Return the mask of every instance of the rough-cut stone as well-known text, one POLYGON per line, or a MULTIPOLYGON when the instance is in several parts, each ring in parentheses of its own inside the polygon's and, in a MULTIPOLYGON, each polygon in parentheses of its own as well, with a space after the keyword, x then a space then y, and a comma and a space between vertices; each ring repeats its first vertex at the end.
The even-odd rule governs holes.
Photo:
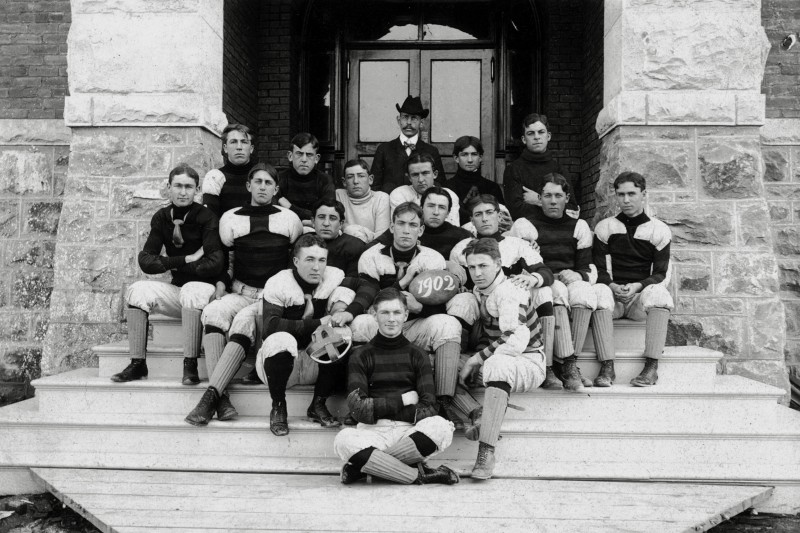
POLYGON ((725 366, 725 373, 730 374, 739 375, 786 390, 787 394, 780 403, 787 405, 790 386, 787 372, 783 361, 757 360, 749 360, 745 361, 726 361, 725 366))
POLYGON ((108 199, 110 192, 110 180, 104 177, 92 177, 70 176, 65 192, 70 196, 76 199, 86 200, 97 199, 108 199))
POLYGON ((768 118, 760 131, 761 140, 764 145, 800 145, 800 121, 793 118, 768 118))
POLYGON ((800 228, 793 226, 787 226, 783 227, 777 228, 774 231, 775 248, 778 253, 785 256, 792 256, 800 253, 800 228))
POLYGON ((39 343, 43 342, 44 338, 46 334, 49 323, 49 313, 46 312, 44 313, 34 315, 33 320, 33 341, 39 343))
POLYGON ((740 246, 751 247, 767 247, 771 245, 770 226, 769 213, 767 204, 764 200, 753 203, 737 203, 738 225, 739 230, 738 243, 740 246))
POLYGON ((708 139, 698 143, 698 155, 701 180, 705 193, 715 198, 739 199, 758 196, 761 191, 761 166, 760 147, 756 141, 727 141, 708 139))
POLYGON ((153 179, 117 180, 112 184, 111 203, 111 214, 112 218, 122 217, 127 218, 142 218, 151 217, 154 212, 166 205, 166 182, 163 178, 153 179))
POLYGON ((17 312, 5 312, 0 314, 0 339, 7 341, 22 341, 27 339, 29 332, 29 321, 27 316, 17 312))
POLYGON ((692 203, 690 204, 673 204, 658 210, 658 218, 670 226, 673 238, 673 243, 678 244, 725 246, 734 245, 734 217, 732 204, 724 203, 692 203))
POLYGON ((717 294, 748 294, 762 297, 775 293, 778 289, 778 276, 777 261, 773 255, 765 253, 733 253, 723 252, 716 255, 714 269, 715 289, 717 294))
POLYGON ((695 313, 701 315, 705 314, 714 315, 742 315, 745 311, 744 299, 734 298, 702 297, 698 297, 693 300, 695 300, 695 313))
POLYGON ((647 97, 648 105, 647 122, 655 124, 693 124, 712 123, 735 124, 736 110, 735 96, 724 91, 665 91, 649 93, 647 97))
POLYGON ((4 264, 8 266, 19 267, 31 267, 52 269, 54 264, 55 242, 41 241, 6 241, 6 247, 5 260, 4 264))
POLYGON ((26 309, 39 308, 48 308, 50 301, 50 297, 53 287, 53 273, 50 271, 23 271, 17 273, 14 277, 12 287, 12 302, 13 304, 26 309))
POLYGON ((732 355, 740 353, 744 346, 745 317, 727 316, 709 316, 671 315, 667 337, 667 346, 673 346, 696 345, 719 351, 727 355, 732 355))
POLYGON ((137 242, 137 224, 131 221, 123 222, 118 222, 113 221, 105 223, 101 222, 97 224, 95 231, 95 243, 100 244, 107 244, 130 246, 136 246, 137 242))
POLYGON ((800 185, 788 185, 781 184, 777 185, 768 185, 764 187, 766 193, 769 198, 767 199, 790 200, 800 200, 800 185))
POLYGON ((787 340, 785 344, 784 352, 786 360, 787 365, 800 365, 800 340, 796 339, 787 340))
POLYGON ((97 343, 97 339, 103 339, 103 342, 113 342, 125 339, 126 326, 118 323, 108 324, 77 324, 52 322, 49 327, 46 341, 44 345, 41 370, 43 375, 51 375, 78 368, 98 366, 97 358, 90 349, 97 343))
POLYGON ((797 296, 800 296, 800 262, 790 259, 783 259, 779 261, 780 285, 780 290, 790 292, 797 296))
POLYGON ((146 146, 147 132, 133 128, 121 128, 114 130, 107 128, 88 131, 84 128, 77 128, 73 136, 70 170, 71 175, 86 177, 124 177, 144 174, 146 158, 146 146))
POLYGON ((52 170, 46 154, 33 148, 28 150, 12 149, 7 149, 0 152, 0 194, 17 194, 22 195, 51 193, 52 187, 52 170))
POLYGON ((768 203, 770 206, 769 208, 770 220, 775 223, 786 223, 791 222, 791 217, 792 211, 790 202, 776 202, 772 201, 768 203))
POLYGON ((72 0, 71 5, 75 13, 97 13, 114 14, 145 13, 177 13, 181 12, 192 13, 197 11, 200 3, 200 0, 144 0, 133 2, 129 0, 72 0))
POLYGON ((15 237, 19 235, 19 218, 20 203, 17 201, 0 201, 0 237, 15 237))
POLYGON ((59 119, 0 119, 0 144, 15 145, 68 145, 71 137, 71 129, 65 126, 63 120, 59 119))
POLYGON ((782 360, 784 356, 784 341, 786 334, 784 304, 776 297, 768 299, 752 299, 747 302, 750 320, 748 324, 749 334, 749 358, 782 360))
POLYGON ((711 273, 711 269, 707 267, 692 266, 682 265, 679 270, 679 283, 678 288, 680 292, 702 293, 706 293, 710 292, 712 288, 711 273))
POLYGON ((58 237, 61 242, 91 242, 91 237, 95 212, 94 203, 68 200, 63 204, 59 227, 58 237))
POLYGON ((765 148, 762 151, 765 165, 764 182, 781 182, 788 181, 789 177, 789 163, 787 149, 779 148, 765 148))
POLYGON ((56 263, 60 266, 56 270, 56 284, 64 290, 79 290, 109 292, 117 292, 127 278, 133 277, 137 271, 136 266, 136 257, 138 252, 132 248, 108 248, 66 244, 58 246, 56 254, 56 263))
POLYGON ((106 323, 122 321, 123 316, 122 312, 123 300, 120 290, 112 293, 106 292, 65 291, 63 297, 53 298, 50 308, 50 316, 53 321, 64 321, 69 320, 87 323, 106 323))
POLYGON ((57 231, 62 204, 61 201, 49 202, 38 201, 27 205, 27 217, 25 223, 25 233, 36 233, 50 235, 55 235, 57 231))
POLYGON ((153 145, 181 145, 187 142, 185 129, 179 128, 175 128, 169 131, 158 131, 152 134, 149 142, 153 145))
POLYGON ((788 337, 796 337, 800 336, 800 301, 794 300, 784 300, 785 316, 785 326, 788 337))
POLYGON ((42 354, 42 350, 38 348, 8 348, 0 359, 0 380, 5 381, 28 381, 40 377, 40 363, 42 354))
POLYGON ((736 125, 763 125, 766 119, 766 95, 751 91, 747 91, 736 94, 736 125))
POLYGON ((684 188, 692 186, 694 181, 695 156, 693 143, 676 143, 655 142, 638 144, 636 150, 625 151, 622 155, 620 164, 624 169, 638 172, 647 177, 647 185, 649 190, 684 188))
POLYGON ((149 147, 148 164, 148 170, 151 175, 168 175, 170 170, 174 167, 172 156, 172 148, 166 147, 149 147))
POLYGON ((673 249, 671 248, 670 260, 674 263, 679 264, 683 263, 688 264, 711 265, 711 252, 702 252, 693 250, 679 249, 677 248, 673 249))

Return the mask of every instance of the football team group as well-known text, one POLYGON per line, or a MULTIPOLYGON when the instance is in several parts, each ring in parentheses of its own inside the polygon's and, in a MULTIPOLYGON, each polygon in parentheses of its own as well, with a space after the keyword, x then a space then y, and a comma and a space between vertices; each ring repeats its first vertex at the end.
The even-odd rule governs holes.
POLYGON ((227 391, 251 350, 257 351, 254 369, 240 380, 249 385, 267 384, 271 398, 270 431, 278 437, 289 434, 286 389, 298 384, 315 387, 306 416, 325 427, 340 428, 333 445, 344 463, 340 480, 348 485, 370 475, 401 483, 457 483, 460 477, 448 466, 429 467, 427 460, 448 448, 457 429, 479 444, 472 479, 490 479, 495 466, 495 450, 511 393, 541 389, 579 391, 587 387, 610 387, 615 381, 613 319, 623 317, 646 322, 643 370, 630 384, 639 387, 654 386, 673 301, 668 290, 671 234, 666 224, 645 214, 646 184, 643 175, 624 171, 612 183, 620 214, 600 221, 592 231, 579 214, 571 183, 548 148, 551 132, 546 116, 534 113, 524 118, 521 156, 505 168, 502 187, 481 175, 482 142, 471 135, 455 140, 453 154, 458 170, 447 181, 438 149, 420 139, 420 130, 429 112, 415 96, 396 107, 400 136, 379 146, 371 166, 360 158, 346 162, 340 189, 319 167, 318 139, 308 133, 297 134, 290 142, 288 169, 279 173, 271 165, 255 161, 253 136, 246 126, 230 124, 222 134, 223 167, 208 172, 202 182, 202 204, 195 201, 201 183, 197 171, 182 163, 168 173, 169 204, 152 216, 150 233, 137 260, 144 274, 171 273, 171 282, 144 280, 130 284, 125 293, 131 363, 111 379, 119 383, 145 378, 148 318, 152 312, 182 319, 184 385, 200 384, 197 357, 203 352, 210 384, 185 421, 198 427, 239 416, 227 391), (577 363, 590 327, 600 370, 593 379, 581 375, 577 363), (345 395, 349 414, 336 419, 326 406, 329 396, 345 395))

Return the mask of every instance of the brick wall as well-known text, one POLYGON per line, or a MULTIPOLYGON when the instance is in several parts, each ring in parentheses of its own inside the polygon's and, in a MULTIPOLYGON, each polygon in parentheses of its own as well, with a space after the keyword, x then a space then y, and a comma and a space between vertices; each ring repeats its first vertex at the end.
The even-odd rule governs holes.
POLYGON ((35 2, 15 0, 4 0, 0 5, 0 118, 27 119, 54 119, 63 117, 64 97, 67 92, 66 49, 66 39, 70 21, 70 6, 68 0, 54 0, 35 2))
POLYGON ((601 143, 595 128, 597 116, 603 106, 603 98, 604 4, 603 0, 587 0, 584 7, 585 25, 583 47, 583 101, 582 128, 581 187, 582 216, 590 221, 594 215, 594 191, 599 178, 600 153, 601 143))
POLYGON ((800 3, 795 0, 762 0, 762 23, 772 46, 768 56, 762 88, 762 92, 766 95, 766 118, 800 118, 800 44, 796 44, 790 51, 784 51, 779 44, 787 34, 800 31, 800 3))
POLYGON ((257 131, 258 85, 258 29, 259 3, 255 0, 228 0, 224 5, 223 102, 223 109, 230 123, 242 123, 257 131))
POLYGON ((276 0, 261 4, 260 27, 258 85, 258 140, 257 151, 261 160, 277 165, 284 165, 286 161, 285 156, 288 142, 294 131, 290 129, 291 68, 292 46, 291 40, 292 8, 292 0, 276 0))

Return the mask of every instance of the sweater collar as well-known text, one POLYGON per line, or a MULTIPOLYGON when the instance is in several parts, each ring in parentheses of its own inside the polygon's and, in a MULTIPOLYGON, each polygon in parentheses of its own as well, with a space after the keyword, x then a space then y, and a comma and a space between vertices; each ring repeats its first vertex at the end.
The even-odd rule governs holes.
POLYGON ((428 227, 430 226, 425 226, 425 229, 423 235, 428 234, 441 234, 446 232, 450 230, 455 227, 450 223, 446 221, 436 228, 428 227))
POLYGON ((360 198, 353 198, 348 195, 347 198, 349 202, 353 205, 363 205, 370 202, 374 197, 375 194, 373 190, 370 189, 368 193, 364 197, 360 198))
POLYGON ((255 206, 248 203, 239 210, 237 214, 241 215, 254 216, 267 216, 278 212, 279 209, 273 205, 255 206))
POLYGON ((554 219, 549 217, 545 215, 541 207, 537 206, 532 206, 532 216, 536 219, 552 225, 558 225, 563 224, 573 219, 566 214, 566 209, 562 216, 558 219, 554 219))
POLYGON ((495 279, 488 287, 484 289, 479 289, 477 286, 473 289, 476 296, 480 299, 481 296, 487 296, 493 292, 499 285, 507 279, 505 274, 501 269, 500 271, 495 279))
POLYGON ((470 186, 476 185, 481 181, 482 177, 480 169, 470 172, 464 170, 459 167, 454 175, 452 179, 470 186))
POLYGON ((543 153, 534 153, 527 149, 524 149, 520 157, 524 160, 528 162, 535 163, 542 163, 550 161, 553 159, 551 151, 546 151, 543 153))
POLYGON ((392 338, 385 337, 379 331, 376 336, 372 339, 371 344, 377 348, 390 349, 397 349, 409 345, 410 343, 402 333, 396 337, 392 338))
POLYGON ((296 269, 297 268, 292 268, 292 274, 296 282, 297 282, 304 294, 313 294, 319 285, 320 284, 313 284, 306 281, 300 276, 296 269))
POLYGON ((649 221, 651 219, 643 212, 635 217, 631 218, 627 217, 624 213, 619 213, 616 218, 624 224, 624 225, 629 227, 634 226, 638 226, 644 223, 649 221))
POLYGON ((226 161, 224 166, 220 169, 224 174, 239 175, 246 175, 257 163, 257 158, 251 156, 250 161, 243 165, 235 165, 229 162, 226 156, 226 161))

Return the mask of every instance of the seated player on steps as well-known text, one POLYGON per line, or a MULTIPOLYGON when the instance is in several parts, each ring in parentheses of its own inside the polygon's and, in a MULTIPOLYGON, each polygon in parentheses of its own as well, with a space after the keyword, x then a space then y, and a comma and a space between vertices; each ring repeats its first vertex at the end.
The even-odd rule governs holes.
POLYGON ((343 229, 344 233, 357 237, 364 242, 370 242, 387 230, 390 224, 390 209, 389 194, 378 190, 373 191, 371 187, 374 178, 370 171, 369 165, 363 159, 354 159, 346 162, 344 168, 343 189, 336 189, 336 199, 344 205, 346 223, 343 229))
POLYGON ((272 199, 277 190, 275 169, 270 165, 261 163, 253 167, 248 176, 247 187, 251 194, 251 204, 225 212, 220 222, 220 236, 223 244, 230 250, 229 269, 223 280, 217 282, 216 299, 207 305, 201 318, 205 329, 203 344, 209 378, 209 386, 197 407, 185 420, 191 424, 206 425, 211 417, 194 415, 216 410, 218 420, 229 420, 238 416, 225 390, 256 339, 256 323, 261 306, 261 294, 266 281, 289 264, 289 248, 303 232, 299 217, 288 209, 272 205, 272 199), (225 294, 226 285, 231 285, 232 293, 225 294), (229 343, 225 344, 226 334, 229 334, 229 343))
POLYGON ((348 366, 348 405, 358 424, 357 428, 346 428, 338 433, 334 441, 335 453, 345 462, 341 474, 342 484, 354 483, 368 474, 403 484, 453 484, 459 481, 459 475, 444 465, 433 470, 425 465, 426 459, 444 450, 451 444, 454 427, 452 423, 437 415, 438 410, 428 355, 404 337, 403 331, 408 312, 405 296, 394 287, 380 290, 375 298, 372 312, 378 325, 378 332, 370 342, 354 350, 348 366))
POLYGON ((470 414, 472 425, 465 431, 469 440, 479 440, 478 455, 472 473, 473 479, 489 479, 493 474, 495 463, 495 449, 511 392, 527 392, 539 387, 545 377, 545 357, 542 349, 541 334, 541 325, 531 300, 531 293, 516 286, 504 273, 499 245, 495 239, 482 238, 471 241, 464 250, 470 275, 474 282, 474 295, 480 301, 481 333, 477 352, 467 360, 460 374, 460 382, 465 386, 472 373, 482 366, 482 377, 485 388, 484 405, 470 414))
POLYGON ((594 386, 609 387, 615 379, 613 363, 614 355, 611 316, 611 307, 598 309, 598 295, 608 290, 606 286, 596 284, 597 271, 592 262, 592 245, 593 235, 587 223, 566 214, 566 206, 571 194, 568 182, 561 174, 551 173, 542 178, 543 187, 538 192, 542 206, 532 206, 531 214, 514 222, 510 234, 537 244, 545 263, 553 272, 556 278, 552 286, 556 332, 554 352, 566 354, 568 345, 574 350, 575 356, 568 357, 565 364, 561 361, 548 361, 547 377, 541 388, 552 390, 562 389, 562 381, 567 389, 580 388, 581 376, 575 362, 577 353, 582 349, 588 329, 590 318, 594 317, 593 331, 598 358, 601 362, 601 373, 594 381, 594 386), (570 333, 569 311, 572 315, 571 338, 570 333))
MULTIPOLYGON (((430 187, 434 186, 438 175, 433 158, 429 154, 414 153, 408 159, 406 165, 406 176, 410 181, 410 185, 402 185, 393 190, 390 194, 390 206, 393 212, 398 205, 407 202, 413 202, 420 206, 422 196, 430 187)), ((442 188, 450 197, 450 209, 446 216, 445 220, 455 226, 459 226, 459 200, 455 193, 448 189, 442 188)))
POLYGON ((200 320, 201 312, 214 294, 214 283, 224 268, 224 256, 218 232, 218 220, 211 210, 194 201, 199 181, 199 174, 187 164, 180 164, 168 174, 170 205, 157 211, 151 220, 151 230, 138 259, 141 270, 147 274, 160 274, 169 271, 172 275, 171 283, 150 280, 138 281, 129 286, 125 294, 131 362, 123 371, 111 377, 114 382, 126 382, 147 377, 148 372, 145 360, 149 312, 157 311, 172 317, 182 317, 184 364, 182 384, 187 385, 199 384, 197 364, 202 332, 200 320), (160 255, 163 247, 167 255, 160 255))
POLYGON ((328 253, 327 265, 336 267, 343 271, 346 277, 358 278, 358 262, 360 257, 366 249, 364 242, 354 236, 343 233, 342 228, 346 221, 344 207, 339 201, 327 198, 323 198, 316 202, 312 209, 312 224, 316 234, 326 242, 328 253))
POLYGON ((598 307, 613 307, 613 318, 623 317, 638 321, 646 320, 646 330, 644 354, 645 366, 641 373, 630 381, 632 385, 642 387, 655 385, 658 378, 658 361, 664 349, 670 312, 674 306, 672 298, 667 288, 670 272, 670 250, 671 232, 666 224, 644 213, 644 207, 647 195, 645 178, 636 172, 623 172, 614 181, 615 198, 622 212, 615 217, 609 217, 599 222, 596 227, 593 248, 593 260, 598 272, 598 282, 604 284, 609 288, 598 299, 598 307))

